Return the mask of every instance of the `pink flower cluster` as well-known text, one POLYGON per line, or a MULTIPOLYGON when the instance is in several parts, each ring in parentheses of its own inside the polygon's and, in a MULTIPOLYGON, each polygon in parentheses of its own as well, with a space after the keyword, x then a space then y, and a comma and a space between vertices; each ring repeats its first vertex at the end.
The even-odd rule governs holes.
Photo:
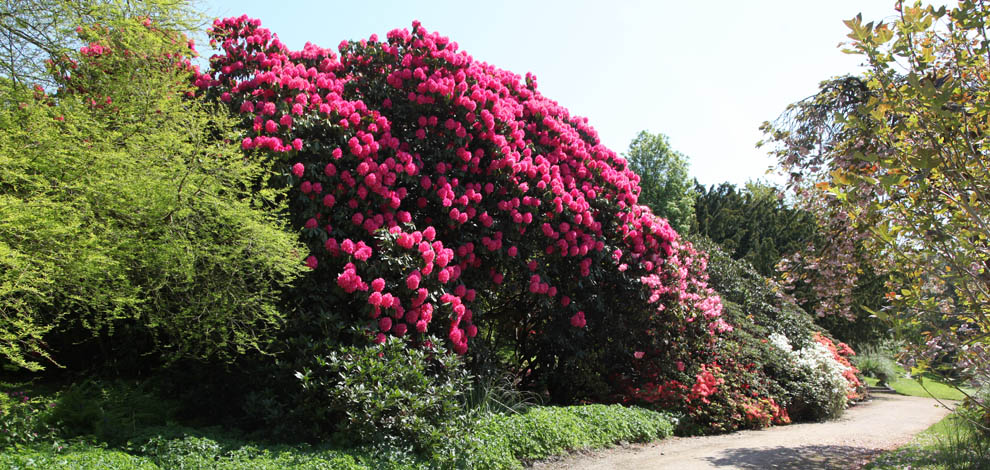
POLYGON ((473 59, 447 38, 427 31, 414 21, 412 30, 392 30, 383 43, 376 38, 339 44, 339 54, 307 43, 301 51, 290 51, 258 21, 243 16, 214 21, 210 43, 224 52, 211 58, 211 71, 198 76, 195 84, 243 116, 247 133, 241 147, 284 162, 301 199, 308 202, 306 229, 321 231, 326 241, 314 251, 309 267, 335 270, 339 288, 358 297, 381 334, 427 333, 434 318, 441 318, 454 350, 463 354, 477 332, 472 305, 507 279, 525 276, 526 294, 559 304, 559 321, 580 329, 608 321, 608 312, 591 310, 587 301, 593 293, 576 288, 575 281, 599 271, 639 279, 658 313, 676 303, 691 318, 709 323, 711 335, 731 329, 721 318, 721 302, 704 283, 704 257, 682 241, 668 223, 638 204, 638 178, 619 156, 599 143, 595 129, 537 91, 535 76, 524 78, 473 59), (400 272, 383 267, 385 256, 409 256, 413 263, 400 272), (369 287, 362 277, 378 277, 369 287))

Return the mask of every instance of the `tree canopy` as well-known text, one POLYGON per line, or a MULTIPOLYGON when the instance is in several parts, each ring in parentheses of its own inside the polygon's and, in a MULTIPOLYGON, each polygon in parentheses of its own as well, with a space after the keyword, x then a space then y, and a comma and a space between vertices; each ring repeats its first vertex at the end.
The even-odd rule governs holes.
POLYGON ((819 269, 824 287, 840 295, 850 292, 849 279, 857 275, 861 258, 889 277, 887 298, 890 308, 876 314, 894 319, 907 336, 913 339, 912 358, 917 366, 952 363, 953 373, 970 378, 990 378, 990 358, 985 345, 990 334, 990 244, 986 209, 990 200, 990 145, 986 137, 990 121, 987 80, 990 46, 985 26, 990 15, 985 2, 962 1, 955 9, 898 5, 899 17, 891 23, 864 22, 859 16, 848 21, 850 42, 846 51, 863 56, 869 68, 864 76, 828 81, 818 95, 794 106, 782 121, 767 127, 785 170, 792 174, 791 185, 828 210, 827 229, 832 240, 839 240, 806 260, 819 269))
POLYGON ((716 242, 735 259, 744 259, 750 262, 761 275, 772 278, 777 277, 776 264, 784 257, 803 249, 815 234, 815 221, 813 215, 801 209, 791 207, 776 188, 768 185, 752 182, 742 190, 727 182, 709 189, 697 184, 695 191, 697 195, 694 204, 695 217, 692 230, 716 242))
POLYGON ((641 131, 631 143, 625 155, 630 169, 639 176, 640 192, 638 202, 650 207, 655 214, 666 219, 679 233, 687 233, 691 225, 694 200, 694 188, 688 176, 688 157, 670 148, 668 136, 641 131))

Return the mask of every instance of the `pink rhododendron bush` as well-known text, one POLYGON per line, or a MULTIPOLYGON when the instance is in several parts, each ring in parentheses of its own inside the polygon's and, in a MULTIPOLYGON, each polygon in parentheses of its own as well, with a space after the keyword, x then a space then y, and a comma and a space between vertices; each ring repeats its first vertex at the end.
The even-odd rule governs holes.
MULTIPOLYGON (((334 328, 355 331, 350 340, 383 343, 400 338, 413 348, 443 346, 483 367, 486 360, 512 364, 524 387, 542 392, 555 402, 632 399, 648 376, 657 383, 683 375, 697 380, 664 390, 702 407, 736 378, 716 363, 720 337, 734 328, 722 319, 722 301, 706 283, 706 258, 638 201, 639 180, 622 158, 600 144, 594 128, 538 92, 535 76, 525 78, 473 59, 450 40, 413 23, 412 30, 393 30, 384 38, 341 43, 336 51, 308 44, 300 51, 290 51, 256 20, 240 17, 215 21, 210 31, 213 46, 221 51, 195 82, 205 96, 221 101, 242 118, 242 147, 250 156, 272 162, 290 187, 289 215, 311 250, 301 256, 311 271, 299 314, 334 328)), ((752 419, 765 425, 781 413, 771 398, 757 397, 738 404, 738 412, 759 405, 752 419)))

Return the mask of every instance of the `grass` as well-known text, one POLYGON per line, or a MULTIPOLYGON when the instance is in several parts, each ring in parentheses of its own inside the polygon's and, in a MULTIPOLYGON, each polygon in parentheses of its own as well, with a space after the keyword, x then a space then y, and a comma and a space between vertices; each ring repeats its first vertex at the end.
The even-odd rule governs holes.
POLYGON ((984 470, 990 468, 990 435, 974 430, 970 424, 954 413, 945 418, 914 438, 910 443, 897 449, 883 453, 866 466, 864 470, 896 470, 904 469, 919 470, 984 470))
MULTIPOLYGON (((933 397, 942 400, 952 400, 961 401, 965 399, 966 395, 954 387, 950 385, 940 382, 931 376, 922 376, 924 386, 914 378, 905 378, 906 372, 902 367, 896 366, 897 378, 886 384, 900 394, 921 397, 933 397)), ((870 377, 865 377, 867 384, 871 386, 877 386, 878 379, 870 377)), ((967 393, 971 392, 967 388, 967 393)))

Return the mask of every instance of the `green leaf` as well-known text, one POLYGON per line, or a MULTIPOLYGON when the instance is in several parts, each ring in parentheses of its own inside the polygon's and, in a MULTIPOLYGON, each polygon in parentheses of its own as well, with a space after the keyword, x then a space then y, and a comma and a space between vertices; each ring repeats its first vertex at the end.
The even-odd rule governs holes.
POLYGON ((897 174, 888 174, 882 175, 879 179, 880 183, 885 187, 883 188, 889 189, 899 185, 908 179, 906 176, 897 174))

